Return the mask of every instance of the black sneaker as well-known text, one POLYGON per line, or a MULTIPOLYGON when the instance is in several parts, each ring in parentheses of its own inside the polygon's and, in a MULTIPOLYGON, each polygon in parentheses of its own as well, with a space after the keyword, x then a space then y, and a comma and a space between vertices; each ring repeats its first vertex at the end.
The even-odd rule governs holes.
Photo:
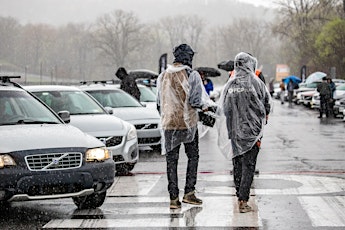
POLYGON ((193 191, 191 192, 190 192, 184 195, 182 202, 196 205, 200 205, 202 204, 202 200, 198 198, 195 196, 195 192, 193 191))
POLYGON ((170 209, 176 209, 181 208, 181 202, 180 202, 178 197, 174 199, 171 199, 170 202, 170 209))

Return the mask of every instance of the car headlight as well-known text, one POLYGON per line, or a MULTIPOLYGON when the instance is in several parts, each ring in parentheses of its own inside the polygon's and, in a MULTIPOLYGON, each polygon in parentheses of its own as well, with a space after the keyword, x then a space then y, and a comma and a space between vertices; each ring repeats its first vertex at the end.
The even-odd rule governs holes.
POLYGON ((6 166, 15 166, 16 164, 16 163, 12 157, 10 155, 6 154, 4 155, 0 155, 0 169, 4 168, 6 166))
POLYGON ((130 125, 130 128, 127 135, 127 140, 131 140, 137 138, 137 132, 136 128, 132 125, 130 125))
POLYGON ((93 148, 95 149, 91 149, 87 150, 86 155, 86 161, 89 162, 100 161, 104 161, 110 158, 110 154, 108 150, 109 149, 103 148, 93 148))

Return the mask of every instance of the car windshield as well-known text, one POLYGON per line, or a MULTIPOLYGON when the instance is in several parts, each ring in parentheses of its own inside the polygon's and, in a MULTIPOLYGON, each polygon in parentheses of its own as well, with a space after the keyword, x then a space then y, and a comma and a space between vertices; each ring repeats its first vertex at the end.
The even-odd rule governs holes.
POLYGON ((140 93, 141 93, 140 97, 140 101, 143 102, 156 102, 156 96, 154 92, 149 88, 145 86, 146 87, 139 87, 140 93))
POLYGON ((62 111, 66 110, 70 112, 71 115, 96 114, 102 114, 106 113, 101 106, 94 101, 90 96, 81 91, 37 91, 33 93, 43 101, 56 112, 62 111))
POLYGON ((97 100, 105 107, 117 108, 124 107, 142 107, 142 105, 133 97, 127 93, 121 90, 92 90, 88 91, 86 91, 90 94, 97 100))
POLYGON ((41 103, 33 97, 24 91, 14 91, 0 90, 0 125, 32 124, 55 123, 61 123, 61 121, 47 108, 41 103))

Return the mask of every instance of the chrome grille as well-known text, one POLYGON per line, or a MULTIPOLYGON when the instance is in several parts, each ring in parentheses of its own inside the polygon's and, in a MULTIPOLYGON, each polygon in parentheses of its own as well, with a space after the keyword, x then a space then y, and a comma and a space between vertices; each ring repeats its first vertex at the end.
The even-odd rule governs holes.
POLYGON ((136 124, 135 127, 137 130, 144 129, 156 129, 158 128, 158 124, 136 124))
POLYGON ((111 137, 98 137, 99 140, 103 142, 106 146, 107 147, 111 147, 116 146, 122 143, 122 138, 124 137, 120 136, 115 136, 111 137))
POLYGON ((30 155, 25 157, 26 162, 28 167, 31 171, 48 171, 55 170, 68 169, 77 168, 81 167, 82 163, 82 154, 79 152, 69 152, 65 153, 58 153, 44 154, 30 155))

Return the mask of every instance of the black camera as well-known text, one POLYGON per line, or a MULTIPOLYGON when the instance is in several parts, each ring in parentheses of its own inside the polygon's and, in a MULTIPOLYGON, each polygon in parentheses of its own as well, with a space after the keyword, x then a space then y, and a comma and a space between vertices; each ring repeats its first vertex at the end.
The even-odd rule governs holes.
POLYGON ((216 120, 214 116, 209 112, 204 112, 200 111, 198 112, 199 114, 199 121, 201 121, 203 125, 211 127, 215 126, 214 125, 216 120))

